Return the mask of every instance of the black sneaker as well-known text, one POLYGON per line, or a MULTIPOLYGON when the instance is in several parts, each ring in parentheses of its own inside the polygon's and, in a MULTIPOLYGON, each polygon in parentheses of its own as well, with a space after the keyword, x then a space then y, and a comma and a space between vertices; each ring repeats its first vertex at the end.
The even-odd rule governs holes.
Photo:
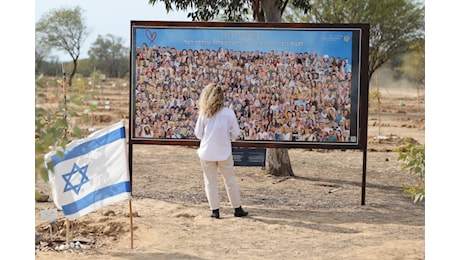
POLYGON ((210 217, 218 219, 220 218, 219 209, 214 209, 216 210, 212 210, 212 212, 210 216, 210 217))
POLYGON ((235 208, 235 211, 234 216, 237 217, 243 217, 248 215, 248 212, 244 211, 241 206, 237 208, 235 208))

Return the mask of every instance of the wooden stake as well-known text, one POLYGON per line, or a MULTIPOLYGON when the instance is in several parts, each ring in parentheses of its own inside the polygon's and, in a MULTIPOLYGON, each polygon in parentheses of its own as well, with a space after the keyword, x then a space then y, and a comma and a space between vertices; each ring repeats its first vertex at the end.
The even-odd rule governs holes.
POLYGON ((133 220, 132 205, 132 201, 133 200, 129 199, 130 215, 130 225, 131 241, 131 249, 133 249, 133 220))
POLYGON ((66 238, 67 244, 69 244, 71 239, 70 228, 70 222, 68 218, 66 218, 66 238))
POLYGON ((93 71, 92 84, 92 88, 91 93, 93 100, 94 98, 94 93, 96 85, 96 69, 97 68, 93 67, 93 71))
MULTIPOLYGON (((62 63, 62 67, 63 79, 62 83, 63 87, 64 101, 63 115, 67 123, 67 97, 66 78, 65 65, 66 64, 62 63)), ((63 139, 66 140, 67 140, 67 127, 64 128, 63 139)))
POLYGON ((380 144, 380 138, 382 134, 381 131, 381 109, 380 90, 380 86, 377 72, 375 75, 376 77, 377 89, 377 93, 378 109, 378 141, 380 144))

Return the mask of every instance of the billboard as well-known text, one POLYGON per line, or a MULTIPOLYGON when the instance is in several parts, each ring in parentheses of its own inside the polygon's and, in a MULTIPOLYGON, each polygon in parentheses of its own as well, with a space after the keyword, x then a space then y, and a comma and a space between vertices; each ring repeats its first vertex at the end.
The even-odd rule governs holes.
POLYGON ((240 125, 240 136, 232 143, 236 147, 315 148, 363 148, 367 139, 368 61, 369 24, 314 24, 292 23, 241 23, 205 22, 131 21, 130 94, 130 143, 199 146, 199 141, 194 135, 194 129, 198 114, 197 102, 203 87, 210 83, 219 84, 225 91, 226 105, 234 110, 240 125))

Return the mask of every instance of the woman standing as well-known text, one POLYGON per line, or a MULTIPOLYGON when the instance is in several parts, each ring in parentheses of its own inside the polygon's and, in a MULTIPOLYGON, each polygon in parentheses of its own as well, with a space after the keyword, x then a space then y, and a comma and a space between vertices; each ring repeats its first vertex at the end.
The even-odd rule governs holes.
POLYGON ((211 217, 216 218, 220 218, 219 210, 220 206, 218 188, 217 172, 219 169, 223 177, 228 198, 232 207, 235 209, 234 214, 235 217, 243 217, 249 214, 242 209, 240 196, 239 187, 234 175, 234 163, 232 153, 231 141, 236 139, 240 133, 240 129, 234 112, 229 108, 224 106, 224 92, 221 87, 213 84, 208 84, 202 91, 199 100, 199 115, 194 132, 195 136, 200 140, 200 146, 197 151, 202 166, 205 185, 205 190, 209 205, 212 212, 211 217))

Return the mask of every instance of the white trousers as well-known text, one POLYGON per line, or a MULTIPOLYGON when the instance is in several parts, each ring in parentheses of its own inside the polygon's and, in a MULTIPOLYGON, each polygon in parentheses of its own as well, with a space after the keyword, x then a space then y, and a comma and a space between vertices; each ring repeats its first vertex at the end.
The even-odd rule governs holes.
POLYGON ((230 203, 233 208, 237 208, 241 206, 241 200, 240 196, 239 187, 234 175, 234 165, 233 156, 231 155, 224 161, 210 161, 200 160, 203 171, 205 190, 209 205, 211 210, 218 209, 220 208, 220 205, 218 189, 218 179, 217 175, 218 169, 223 177, 225 187, 228 198, 230 203))

